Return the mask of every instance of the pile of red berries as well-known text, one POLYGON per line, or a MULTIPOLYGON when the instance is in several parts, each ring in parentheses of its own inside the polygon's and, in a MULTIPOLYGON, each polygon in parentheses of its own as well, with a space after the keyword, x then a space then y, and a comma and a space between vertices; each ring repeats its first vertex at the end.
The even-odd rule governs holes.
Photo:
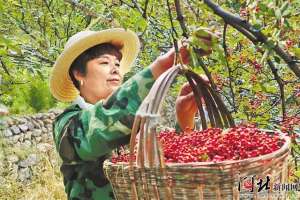
MULTIPOLYGON (((166 162, 178 163, 197 162, 211 161, 218 162, 226 160, 239 160, 258 156, 268 154, 277 150, 284 144, 284 140, 281 139, 277 133, 271 133, 260 130, 252 126, 238 126, 224 131, 218 128, 211 128, 206 130, 200 131, 187 130, 181 133, 177 133, 174 131, 166 130, 161 132, 158 136, 163 148, 166 162)), ((129 153, 117 157, 113 157, 113 162, 129 162, 129 153)))

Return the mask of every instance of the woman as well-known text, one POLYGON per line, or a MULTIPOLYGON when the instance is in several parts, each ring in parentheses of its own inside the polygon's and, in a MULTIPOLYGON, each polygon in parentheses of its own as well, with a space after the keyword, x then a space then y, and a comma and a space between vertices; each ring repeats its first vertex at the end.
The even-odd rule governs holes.
MULTIPOLYGON (((61 101, 73 101, 73 104, 57 117, 53 125, 53 136, 57 150, 63 161, 61 169, 64 178, 65 190, 69 199, 113 199, 114 197, 111 186, 103 173, 103 161, 110 156, 112 150, 129 142, 131 130, 135 114, 139 106, 150 90, 155 80, 165 71, 173 65, 174 55, 174 49, 159 57, 148 67, 138 73, 122 84, 122 80, 124 73, 128 72, 138 53, 140 47, 138 37, 132 31, 121 29, 110 29, 102 31, 85 31, 77 33, 69 39, 63 51, 56 61, 50 79, 50 89, 55 98, 61 101)), ((181 128, 194 127, 194 117, 197 110, 195 101, 188 86, 186 84, 176 102, 177 119, 181 128)), ((184 62, 188 62, 188 50, 182 46, 180 52, 184 62)), ((211 38, 201 38, 205 43, 210 44, 211 38)))

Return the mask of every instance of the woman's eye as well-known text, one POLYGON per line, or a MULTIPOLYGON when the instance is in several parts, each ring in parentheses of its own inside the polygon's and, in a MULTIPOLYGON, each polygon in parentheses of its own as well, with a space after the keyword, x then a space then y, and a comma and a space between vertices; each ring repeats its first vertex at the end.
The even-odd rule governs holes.
POLYGON ((100 62, 100 65, 108 65, 110 63, 108 62, 100 62))
POLYGON ((120 67, 120 63, 116 63, 115 66, 120 67))

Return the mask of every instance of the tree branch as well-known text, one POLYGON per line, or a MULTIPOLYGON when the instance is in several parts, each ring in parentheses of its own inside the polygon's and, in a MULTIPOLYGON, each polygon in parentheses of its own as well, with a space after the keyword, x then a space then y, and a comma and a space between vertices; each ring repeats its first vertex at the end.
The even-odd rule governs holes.
POLYGON ((131 5, 128 3, 122 0, 120 0, 121 4, 124 4, 131 8, 136 8, 135 5, 131 5))
MULTIPOLYGON (((223 90, 223 92, 219 91, 217 91, 217 94, 219 94, 224 97, 230 106, 234 108, 234 106, 232 102, 229 98, 225 93, 223 90)), ((230 111, 230 113, 235 112, 237 111, 234 110, 232 111, 230 111)))
POLYGON ((11 76, 8 69, 2 59, 0 55, 0 61, 1 65, 7 75, 8 74, 10 76, 11 76))
POLYGON ((98 14, 92 11, 88 8, 81 4, 73 0, 64 0, 65 2, 70 4, 79 10, 85 13, 86 15, 96 18, 98 17, 98 14))
POLYGON ((196 21, 199 21, 200 17, 198 12, 196 12, 196 11, 192 5, 191 4, 189 0, 188 0, 184 1, 184 2, 192 12, 192 14, 193 12, 196 18, 196 21))
MULTIPOLYGON (((158 23, 161 27, 165 27, 163 28, 167 29, 164 25, 160 24, 159 23, 157 20, 150 15, 148 16, 147 17, 148 22, 153 26, 154 30, 155 29, 161 33, 165 31, 163 30, 158 28, 158 23)), ((120 2, 126 5, 131 8, 135 9, 140 13, 142 17, 146 19, 144 15, 144 13, 142 9, 140 7, 136 1, 134 5, 132 5, 122 0, 120 0, 120 2)))
POLYGON ((70 36, 70 32, 69 34, 71 23, 71 17, 73 13, 73 9, 69 14, 68 17, 68 21, 66 29, 66 34, 67 40, 70 36))
POLYGON ((223 46, 225 57, 226 67, 228 71, 229 81, 229 86, 231 93, 233 103, 232 101, 232 103, 234 112, 237 112, 237 109, 235 100, 235 96, 232 83, 233 82, 232 73, 232 72, 229 65, 228 58, 228 54, 226 42, 226 35, 227 27, 227 23, 224 24, 223 35, 223 46))
POLYGON ((273 102, 270 108, 261 113, 256 114, 255 117, 259 116, 263 116, 264 115, 275 108, 278 104, 280 101, 279 97, 277 100, 273 102))
POLYGON ((280 92, 280 96, 282 109, 282 116, 284 120, 286 116, 286 109, 285 98, 284 87, 284 83, 283 81, 278 74, 278 72, 273 62, 269 59, 267 59, 267 62, 270 67, 275 79, 276 80, 279 87, 280 92))
MULTIPOLYGON (((48 4, 47 0, 43 0, 43 1, 46 6, 46 7, 50 14, 52 19, 55 21, 56 21, 56 18, 53 13, 50 7, 52 2, 49 2, 48 4)), ((56 37, 57 37, 60 39, 62 38, 59 36, 59 32, 56 26, 54 26, 54 30, 56 37)))
MULTIPOLYGON (((39 52, 32 48, 26 47, 24 47, 24 51, 25 49, 27 53, 28 51, 28 54, 31 54, 29 55, 37 58, 41 61, 45 62, 51 65, 51 67, 54 63, 54 61, 50 60, 51 59, 45 57, 39 53, 39 52)), ((11 57, 24 60, 24 56, 17 55, 13 54, 8 54, 9 57, 11 57)))
POLYGON ((146 19, 145 16, 146 16, 143 9, 140 7, 136 0, 132 0, 132 4, 133 3, 135 8, 139 11, 142 16, 146 19))
POLYGON ((143 16, 146 20, 147 16, 147 12, 149 0, 146 0, 145 3, 144 9, 143 10, 143 14, 144 12, 143 16))
MULTIPOLYGON (((204 3, 210 7, 214 12, 214 13, 223 18, 224 21, 229 24, 233 26, 237 25, 248 31, 250 33, 255 37, 257 41, 262 43, 268 46, 273 50, 287 63, 289 68, 293 71, 296 76, 300 78, 300 66, 298 65, 296 60, 292 58, 292 57, 288 52, 284 52, 278 45, 279 44, 273 45, 263 33, 255 28, 248 22, 222 9, 221 7, 210 0, 204 0, 204 3)), ((242 32, 246 37, 248 36, 246 35, 242 32)), ((250 38, 249 39, 252 41, 250 38)))
POLYGON ((187 28, 184 21, 184 17, 183 17, 181 9, 180 2, 179 0, 175 0, 175 4, 177 16, 177 20, 179 21, 181 28, 183 32, 182 35, 186 38, 188 38, 189 33, 188 32, 187 28))
POLYGON ((174 46, 176 54, 177 56, 179 52, 179 51, 177 43, 178 34, 177 33, 173 23, 173 19, 171 10, 169 2, 169 0, 167 0, 167 5, 168 9, 169 19, 171 24, 172 30, 171 29, 171 34, 173 41, 174 46))

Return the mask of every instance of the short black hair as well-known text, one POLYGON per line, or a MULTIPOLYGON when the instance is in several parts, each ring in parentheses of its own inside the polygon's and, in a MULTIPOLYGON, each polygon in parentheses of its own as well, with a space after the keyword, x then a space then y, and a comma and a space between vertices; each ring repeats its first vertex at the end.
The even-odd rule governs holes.
POLYGON ((116 56, 119 61, 121 61, 122 57, 120 50, 122 48, 121 46, 117 46, 110 43, 104 43, 97 45, 90 48, 86 50, 75 59, 71 65, 69 71, 69 75, 75 87, 79 90, 79 85, 80 87, 79 81, 76 80, 74 74, 72 72, 77 71, 83 75, 86 75, 87 71, 86 65, 88 61, 99 57, 104 54, 110 54, 116 56))

